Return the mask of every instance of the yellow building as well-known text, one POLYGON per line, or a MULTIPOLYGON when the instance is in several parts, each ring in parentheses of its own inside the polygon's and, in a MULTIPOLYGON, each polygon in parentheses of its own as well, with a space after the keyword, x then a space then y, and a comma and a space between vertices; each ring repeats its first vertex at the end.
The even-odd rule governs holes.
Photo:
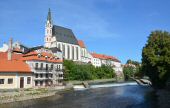
POLYGON ((19 60, 15 60, 16 57, 14 55, 14 58, 10 60, 4 59, 7 58, 7 53, 0 53, 0 89, 9 89, 26 88, 31 88, 33 84, 31 83, 33 82, 32 79, 32 73, 30 67, 24 62, 19 60))

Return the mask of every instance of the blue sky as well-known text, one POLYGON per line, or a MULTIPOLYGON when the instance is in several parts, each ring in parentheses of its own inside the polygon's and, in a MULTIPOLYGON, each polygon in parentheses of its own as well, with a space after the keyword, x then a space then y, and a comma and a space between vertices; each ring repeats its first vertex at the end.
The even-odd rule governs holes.
POLYGON ((94 52, 111 55, 118 57, 124 64, 127 59, 131 59, 141 61, 141 57, 142 47, 144 46, 151 31, 156 30, 163 30, 170 31, 170 0, 0 0, 0 47, 3 43, 8 41, 11 36, 15 41, 18 41, 30 47, 44 44, 44 28, 48 10, 48 8, 51 8, 53 20, 54 24, 66 27, 71 28, 79 40, 80 39, 84 41, 89 51, 94 52))

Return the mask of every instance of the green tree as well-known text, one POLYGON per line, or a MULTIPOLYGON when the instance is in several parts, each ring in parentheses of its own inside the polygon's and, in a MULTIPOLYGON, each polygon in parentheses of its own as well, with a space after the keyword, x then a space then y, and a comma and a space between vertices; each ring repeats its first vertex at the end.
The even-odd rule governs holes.
POLYGON ((134 77, 135 72, 135 68, 131 66, 127 66, 129 67, 124 67, 123 70, 124 75, 125 79, 126 80, 130 80, 131 77, 134 77))
POLYGON ((111 78, 115 77, 115 73, 112 67, 108 66, 104 66, 104 65, 100 67, 94 67, 93 65, 89 64, 78 64, 74 62, 69 60, 65 60, 64 63, 65 68, 65 72, 64 74, 65 80, 87 80, 98 79, 111 78))
POLYGON ((166 83, 166 82, 170 76, 170 34, 168 32, 164 31, 155 31, 150 34, 150 35, 147 42, 142 51, 142 70, 151 80, 154 87, 162 88, 165 87, 166 83))

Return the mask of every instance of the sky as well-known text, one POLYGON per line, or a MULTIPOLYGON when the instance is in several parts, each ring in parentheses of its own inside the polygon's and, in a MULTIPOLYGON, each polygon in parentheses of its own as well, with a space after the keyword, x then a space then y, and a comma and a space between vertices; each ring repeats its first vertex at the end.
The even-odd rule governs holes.
POLYGON ((14 41, 17 41, 29 47, 40 45, 44 45, 45 26, 48 10, 50 7, 52 14, 52 19, 54 24, 58 25, 72 29, 77 38, 84 41, 87 48, 90 52, 93 52, 110 55, 117 57, 123 64, 129 59, 135 60, 141 62, 141 57, 142 49, 146 43, 149 35, 151 31, 158 30, 163 30, 170 31, 170 0, 0 0, 0 46, 1 48, 3 43, 7 43, 10 37, 12 37, 14 41))

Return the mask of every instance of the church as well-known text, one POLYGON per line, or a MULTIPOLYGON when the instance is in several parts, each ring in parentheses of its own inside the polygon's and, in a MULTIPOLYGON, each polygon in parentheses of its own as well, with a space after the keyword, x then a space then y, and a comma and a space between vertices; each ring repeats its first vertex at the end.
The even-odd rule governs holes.
POLYGON ((63 54, 63 58, 69 60, 77 61, 81 61, 90 62, 87 60, 90 60, 88 52, 84 46, 83 43, 84 45, 83 41, 78 41, 76 37, 71 29, 63 27, 56 25, 54 25, 52 20, 50 8, 49 10, 45 27, 45 40, 44 38, 45 43, 45 47, 49 48, 53 48, 55 47, 59 48, 62 52, 63 54))
POLYGON ((115 57, 106 55, 104 54, 90 53, 87 49, 83 41, 82 40, 78 40, 71 29, 63 27, 56 25, 53 24, 51 13, 50 9, 49 8, 47 19, 45 26, 45 36, 44 40, 45 44, 44 47, 49 48, 57 48, 61 50, 63 55, 63 59, 76 61, 77 62, 86 63, 90 63, 96 67, 99 67, 103 65, 108 65, 112 66, 116 73, 119 74, 121 73, 121 75, 123 70, 122 68, 120 60, 119 60, 115 57))

